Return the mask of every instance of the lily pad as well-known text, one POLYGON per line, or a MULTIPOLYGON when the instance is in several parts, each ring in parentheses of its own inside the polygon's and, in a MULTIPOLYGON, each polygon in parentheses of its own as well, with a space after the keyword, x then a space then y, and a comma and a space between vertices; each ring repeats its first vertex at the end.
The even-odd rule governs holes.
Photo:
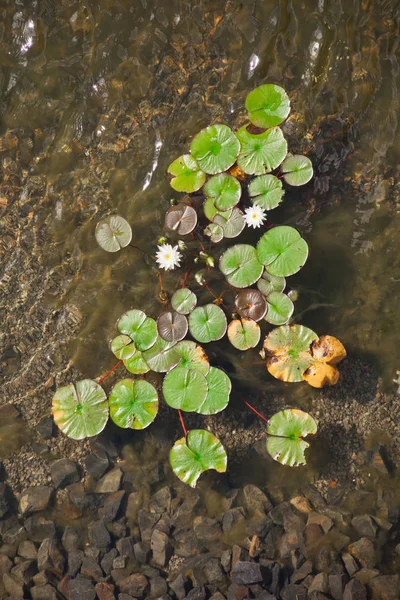
POLYGON ((167 311, 163 313, 158 317, 157 322, 158 333, 162 339, 168 342, 177 342, 181 340, 186 336, 188 329, 188 324, 187 319, 184 315, 174 312, 167 311))
POLYGON ((197 222, 197 213, 192 207, 182 203, 170 207, 165 216, 165 227, 170 230, 174 231, 180 235, 186 235, 192 232, 196 226, 197 222))
POLYGON ((259 261, 266 266, 269 273, 273 275, 284 277, 290 276, 299 271, 306 261, 308 256, 308 245, 297 230, 288 226, 279 226, 271 229, 262 236, 257 245, 257 256, 259 261))
POLYGON ((220 242, 223 238, 224 237, 223 228, 219 225, 214 223, 210 223, 204 230, 204 234, 210 237, 211 242, 216 243, 220 242))
POLYGON ((127 370, 132 374, 141 375, 147 373, 150 369, 149 365, 145 362, 142 352, 137 350, 135 354, 124 361, 124 365, 127 370))
POLYGON ((239 167, 248 174, 253 175, 262 175, 275 169, 282 163, 287 154, 287 143, 280 128, 273 128, 259 134, 253 134, 249 132, 245 125, 237 133, 238 140, 240 141, 241 147, 240 153, 237 162, 239 167))
POLYGON ((142 311, 137 309, 133 309, 128 311, 121 316, 117 323, 118 330, 122 333, 128 335, 135 343, 137 349, 141 351, 149 349, 155 342, 158 335, 156 322, 142 311))
POLYGON ((206 175, 200 168, 197 162, 189 153, 181 156, 171 163, 168 168, 168 173, 174 176, 170 183, 172 188, 179 192, 193 193, 199 190, 203 185, 206 179, 206 175))
POLYGON ((232 209, 225 211, 219 211, 216 207, 214 203, 214 198, 210 197, 203 203, 203 210, 206 217, 209 221, 213 221, 214 217, 218 215, 222 217, 227 221, 232 213, 232 209))
POLYGON ((237 293, 235 300, 235 306, 237 311, 241 317, 245 317, 257 321, 261 320, 266 315, 267 309, 267 302, 263 294, 259 290, 251 289, 247 289, 237 293))
POLYGON ((209 371, 210 367, 205 351, 201 346, 190 340, 186 340, 178 343, 174 348, 175 352, 180 356, 180 360, 177 366, 182 366, 191 369, 197 370, 201 373, 206 376, 209 371))
POLYGON ((229 340, 234 347, 243 351, 253 348, 259 343, 261 332, 259 325, 254 320, 246 318, 242 318, 241 320, 235 319, 229 324, 227 332, 229 340))
POLYGON ((170 452, 170 463, 174 473, 180 480, 194 488, 201 474, 208 470, 213 469, 221 473, 226 472, 227 464, 227 455, 220 441, 212 434, 205 430, 191 430, 187 435, 176 442, 170 452))
POLYGON ((146 362, 152 371, 159 372, 167 372, 179 363, 180 357, 175 351, 175 343, 165 341, 160 337, 158 337, 154 345, 150 349, 143 353, 143 356, 146 362))
POLYGON ((223 172, 230 168, 235 162, 240 150, 240 144, 236 136, 228 126, 219 124, 206 127, 196 135, 191 144, 190 149, 191 154, 197 161, 201 169, 206 173, 211 174, 215 174, 223 172))
POLYGON ((256 88, 249 93, 246 99, 245 106, 249 113, 249 120, 258 127, 265 128, 278 125, 284 121, 288 116, 290 112, 290 101, 288 96, 283 88, 277 85, 271 84, 265 84, 256 88))
POLYGON ((171 299, 171 304, 173 309, 178 313, 185 315, 189 314, 195 307, 197 303, 197 298, 195 294, 191 290, 187 288, 179 288, 173 295, 171 299))
POLYGON ((195 412, 207 397, 208 390, 208 386, 206 378, 203 374, 196 370, 185 367, 178 366, 171 370, 164 379, 163 386, 163 393, 166 403, 173 408, 182 410, 188 412, 195 412))
POLYGON ((347 355, 346 351, 342 343, 335 337, 327 335, 323 335, 318 340, 314 341, 311 347, 311 352, 315 360, 327 363, 331 365, 335 365, 341 362, 347 355))
POLYGON ((315 388, 321 388, 328 385, 332 386, 337 384, 340 377, 340 372, 336 367, 324 362, 316 361, 305 371, 303 378, 308 384, 315 388))
POLYGON ((267 296, 268 309, 265 320, 271 324, 279 326, 280 325, 284 325, 291 317, 294 311, 294 306, 292 300, 285 294, 281 292, 277 292, 273 291, 267 296))
POLYGON ((272 275, 265 269, 261 277, 257 283, 257 288, 267 297, 270 293, 274 291, 279 292, 283 292, 286 286, 286 281, 284 277, 272 275))
POLYGON ((273 459, 282 464, 290 466, 297 466, 306 464, 305 451, 310 445, 303 439, 310 434, 315 434, 317 431, 317 424, 313 417, 307 413, 297 409, 287 409, 275 414, 269 421, 267 429, 268 434, 267 445, 267 450, 273 459))
POLYGON ((143 380, 134 380, 126 378, 118 382, 112 389, 109 396, 110 417, 115 424, 122 428, 130 428, 136 430, 141 430, 149 426, 154 420, 157 414, 159 405, 157 392, 153 385, 143 380))
POLYGON ((245 288, 251 286, 260 278, 264 268, 258 259, 256 250, 253 246, 244 244, 238 244, 228 249, 222 256, 220 260, 219 267, 221 271, 226 277, 228 282, 233 286, 239 288, 245 288))
POLYGON ((209 415, 218 413, 225 409, 229 402, 229 398, 232 387, 229 377, 221 370, 211 366, 209 372, 206 377, 208 385, 208 393, 206 399, 196 411, 200 414, 209 415))
POLYGON ((209 304, 201 307, 197 307, 190 315, 189 320, 189 329, 192 336, 201 343, 207 343, 221 339, 225 334, 227 326, 227 319, 222 309, 218 306, 214 304, 209 304))
POLYGON ((284 174, 284 178, 287 183, 293 186, 300 186, 309 182, 313 175, 313 167, 311 161, 306 156, 300 155, 291 155, 286 158, 282 164, 281 169, 284 174))
POLYGON ((271 210, 277 207, 281 203, 284 193, 281 180, 274 176, 269 174, 256 177, 251 181, 248 187, 248 191, 254 205, 260 206, 264 210, 271 210))
POLYGON ((246 224, 243 213, 240 209, 234 208, 231 214, 228 219, 219 214, 215 215, 214 219, 214 223, 220 225, 223 231, 224 237, 230 239, 238 237, 243 230, 246 224))
POLYGON ((110 348, 113 353, 117 358, 121 360, 125 360, 129 358, 134 355, 137 350, 135 345, 131 338, 127 335, 118 335, 111 341, 110 348))
POLYGON ((97 435, 105 428, 109 415, 109 411, 106 393, 98 383, 89 379, 84 379, 75 384, 70 384, 60 388, 55 392, 52 402, 52 412, 54 421, 61 431, 72 439, 79 440, 97 435))
POLYGON ((310 365, 314 363, 314 359, 311 355, 310 348, 312 342, 318 338, 315 332, 308 328, 301 325, 297 325, 291 326, 286 325, 276 328, 268 334, 264 342, 264 347, 267 352, 267 368, 271 375, 278 379, 287 382, 299 382, 303 380, 303 375, 310 365))
POLYGON ((108 252, 116 252, 129 245, 132 239, 132 230, 128 222, 122 217, 118 215, 113 215, 105 218, 98 222, 95 231, 95 239, 102 249, 108 252))
POLYGON ((221 211, 225 211, 236 206, 240 199, 242 190, 239 181, 231 175, 224 173, 222 174, 216 175, 210 178, 204 187, 204 191, 207 196, 213 198, 215 207, 221 211))

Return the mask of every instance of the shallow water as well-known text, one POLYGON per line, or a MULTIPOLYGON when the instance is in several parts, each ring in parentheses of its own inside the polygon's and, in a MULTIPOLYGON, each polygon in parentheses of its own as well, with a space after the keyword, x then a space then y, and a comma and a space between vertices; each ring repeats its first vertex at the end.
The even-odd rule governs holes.
MULTIPOLYGON (((244 99, 251 88, 271 80, 287 88, 294 109, 285 129, 292 150, 307 152, 315 165, 315 178, 306 188, 287 192, 285 205, 270 215, 273 222, 296 225, 310 242, 311 254, 306 267, 289 282, 299 293, 296 318, 320 332, 339 336, 352 356, 362 356, 375 363, 389 390, 399 364, 397 351, 399 338, 398 297, 400 277, 399 197, 398 166, 400 151, 397 117, 399 100, 398 19, 400 12, 397 1, 380 1, 228 2, 131 2, 127 0, 92 2, 14 1, 8 0, 1 9, 1 120, 3 180, 1 194, 7 202, 3 217, 3 241, 5 272, 15 276, 9 253, 16 252, 13 234, 20 226, 7 216, 14 201, 24 208, 23 239, 28 252, 46 272, 46 278, 32 283, 26 293, 28 307, 38 285, 43 287, 33 302, 71 319, 49 346, 50 359, 61 371, 67 357, 84 376, 96 377, 115 363, 107 345, 121 313, 135 304, 155 316, 163 309, 157 298, 159 284, 151 259, 170 198, 178 195, 169 188, 165 170, 172 160, 186 150, 193 135, 209 123, 222 121, 236 128, 245 121, 244 99), (94 228, 100 217, 115 210, 131 222, 135 242, 149 257, 129 247, 116 255, 103 252, 94 242, 94 228)), ((242 358, 225 344, 216 351, 238 386, 254 397, 267 385, 292 403, 312 408, 313 392, 272 383, 265 369, 251 364, 259 359, 255 351, 242 358)), ((25 319, 24 304, 11 293, 11 308, 25 319)), ((164 277, 165 289, 174 291, 175 274, 164 277)), ((13 343, 12 333, 6 331, 6 345, 13 343)))

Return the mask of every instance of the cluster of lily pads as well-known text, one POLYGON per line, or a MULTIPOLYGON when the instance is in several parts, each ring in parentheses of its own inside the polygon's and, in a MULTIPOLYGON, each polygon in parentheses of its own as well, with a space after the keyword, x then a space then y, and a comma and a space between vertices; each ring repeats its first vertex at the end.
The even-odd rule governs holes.
MULTIPOLYGON (((228 375, 222 370, 210 364, 202 345, 220 340, 226 335, 236 350, 246 351, 259 345, 262 331, 260 324, 273 329, 266 336, 261 354, 271 375, 285 382, 305 381, 314 387, 337 384, 339 372, 336 366, 347 354, 340 341, 331 336, 320 336, 305 326, 288 324, 294 312, 293 300, 287 291, 286 278, 298 272, 308 258, 308 244, 294 227, 270 225, 255 244, 236 244, 225 249, 219 259, 218 267, 233 294, 231 311, 217 298, 211 303, 199 307, 196 293, 186 285, 191 275, 186 271, 183 284, 170 296, 169 307, 154 320, 139 309, 128 310, 117 322, 118 334, 111 342, 111 350, 135 378, 125 378, 115 384, 107 396, 99 381, 85 380, 58 389, 53 398, 53 419, 64 433, 75 440, 101 433, 109 418, 121 428, 143 429, 152 423, 157 414, 161 390, 166 404, 179 412, 185 435, 171 448, 170 461, 173 471, 183 481, 194 487, 203 471, 211 469, 224 473, 227 465, 227 455, 220 441, 210 431, 199 429, 186 432, 181 412, 193 412, 203 415, 213 415, 225 409, 229 402, 232 386, 228 375), (158 387, 146 380, 146 373, 162 373, 163 380, 158 387)), ((164 237, 156 260, 161 268, 172 269, 179 265, 184 241, 208 235, 212 244, 238 237, 246 227, 263 227, 267 212, 281 204, 285 192, 282 181, 295 187, 307 183, 313 175, 312 162, 304 156, 290 154, 280 125, 290 113, 290 101, 285 91, 279 86, 267 84, 254 89, 246 99, 249 122, 235 133, 226 125, 218 124, 205 128, 192 141, 189 153, 178 157, 168 168, 172 189, 186 194, 183 199, 170 207, 165 216, 165 230, 172 243, 178 238, 178 246, 172 247, 164 237), (197 210, 200 198, 202 214, 197 210)), ((267 451, 278 462, 291 466, 305 464, 306 436, 317 432, 317 424, 311 415, 292 407, 272 415, 267 425, 267 451)), ((97 225, 95 235, 100 247, 114 253, 131 243, 132 231, 128 222, 117 214, 104 219, 97 225)), ((194 262, 204 258, 207 268, 213 268, 215 261, 210 250, 206 253, 200 240, 202 250, 194 262)), ((192 287, 206 282, 196 273, 192 287)))

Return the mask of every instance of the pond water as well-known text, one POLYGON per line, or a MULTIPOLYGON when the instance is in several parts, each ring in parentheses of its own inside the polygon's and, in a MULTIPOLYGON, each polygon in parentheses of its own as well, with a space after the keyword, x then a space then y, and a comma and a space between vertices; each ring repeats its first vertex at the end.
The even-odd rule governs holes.
MULTIPOLYGON (((168 184, 166 168, 174 158, 185 152, 192 137, 205 125, 222 121, 236 128, 245 122, 244 100, 250 89, 266 82, 277 82, 289 92, 293 109, 285 129, 292 150, 308 153, 315 167, 315 179, 303 189, 288 192, 283 207, 273 212, 273 222, 292 224, 306 236, 312 250, 306 267, 289 281, 299 293, 295 318, 304 324, 339 337, 353 358, 373 365, 386 390, 394 391, 392 380, 400 367, 398 301, 400 277, 400 213, 398 109, 399 105, 398 20, 400 9, 396 0, 215 1, 89 0, 4 0, 0 9, 2 185, 4 271, 14 277, 13 259, 24 275, 13 233, 20 228, 26 251, 38 265, 38 277, 9 298, 20 325, 37 301, 48 314, 68 314, 67 327, 52 330, 48 340, 45 326, 36 344, 47 343, 54 374, 70 366, 88 377, 97 377, 115 363, 107 345, 119 316, 133 305, 156 317, 160 313, 159 282, 151 259, 170 199, 178 197, 168 184), (133 243, 142 248, 148 257, 130 247, 116 255, 103 252, 94 241, 94 229, 100 217, 112 211, 119 213, 133 225, 133 243), (10 215, 17 205, 20 222, 10 215)), ((283 402, 313 409, 318 395, 308 389, 294 389, 271 381, 263 365, 252 365, 259 359, 255 351, 244 359, 225 345, 211 351, 231 371, 239 390, 261 400, 265 391, 281 396, 283 402)), ((165 276, 164 287, 173 292, 176 275, 165 276)), ((16 342, 7 331, 5 347, 16 342)), ((321 461, 327 460, 328 448, 323 446, 321 461)), ((4 373, 12 384, 14 370, 4 373)), ((30 363, 29 348, 21 360, 30 363)), ((338 404, 342 390, 330 399, 338 404)))

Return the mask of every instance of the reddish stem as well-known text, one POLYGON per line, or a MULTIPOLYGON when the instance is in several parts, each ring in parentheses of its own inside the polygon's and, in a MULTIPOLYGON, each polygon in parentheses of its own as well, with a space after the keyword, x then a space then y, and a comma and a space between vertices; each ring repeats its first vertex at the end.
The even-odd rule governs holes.
POLYGON ((222 298, 223 294, 219 295, 221 296, 216 296, 205 282, 203 285, 212 296, 217 302, 218 306, 220 304, 224 307, 227 312, 229 312, 229 310, 226 305, 222 302, 222 298))
POLYGON ((263 420, 267 423, 270 421, 267 419, 260 413, 250 404, 246 401, 244 401, 247 406, 256 414, 263 420))
POLYGON ((99 384, 103 382, 108 376, 112 374, 123 361, 121 359, 114 367, 103 376, 100 378, 98 382, 99 384))
POLYGON ((178 411, 179 417, 182 427, 185 436, 186 438, 187 432, 184 422, 181 410, 179 408, 178 411))

